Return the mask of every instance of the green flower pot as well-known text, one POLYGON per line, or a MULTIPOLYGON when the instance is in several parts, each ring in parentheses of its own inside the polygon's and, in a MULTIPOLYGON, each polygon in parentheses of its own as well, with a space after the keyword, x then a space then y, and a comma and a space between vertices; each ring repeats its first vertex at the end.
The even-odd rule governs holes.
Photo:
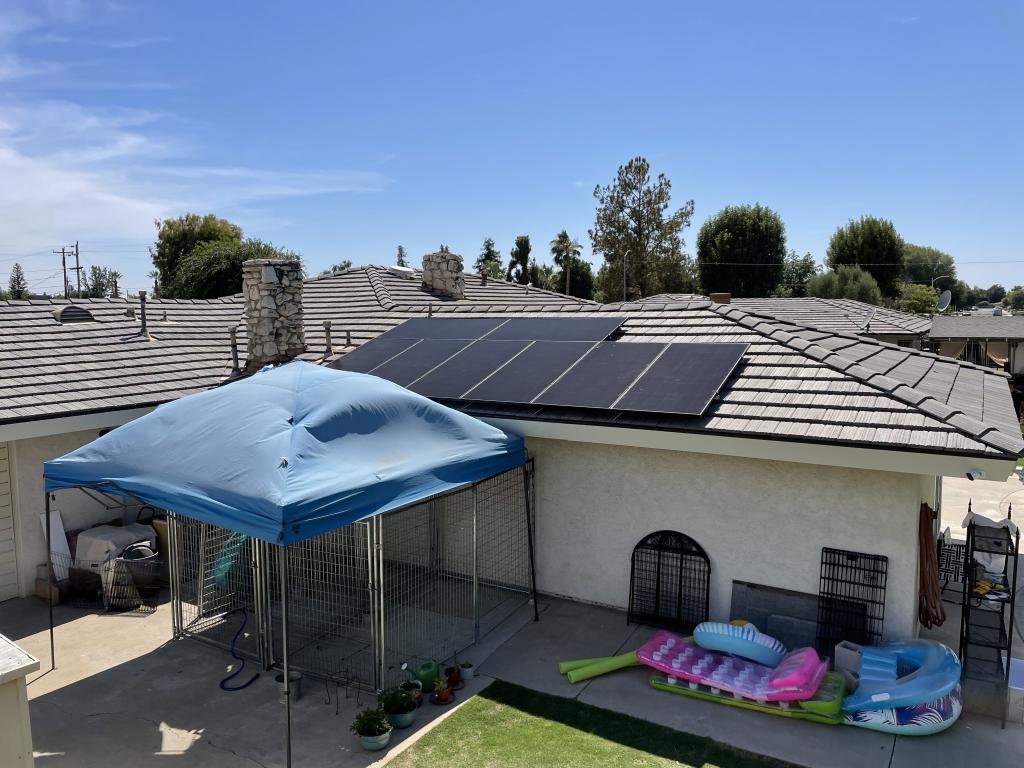
POLYGON ((360 743, 364 750, 369 751, 380 751, 384 749, 388 746, 393 730, 377 736, 360 736, 360 743))
POLYGON ((410 727, 413 722, 415 714, 415 709, 405 713, 387 715, 388 719, 396 729, 404 729, 410 727))

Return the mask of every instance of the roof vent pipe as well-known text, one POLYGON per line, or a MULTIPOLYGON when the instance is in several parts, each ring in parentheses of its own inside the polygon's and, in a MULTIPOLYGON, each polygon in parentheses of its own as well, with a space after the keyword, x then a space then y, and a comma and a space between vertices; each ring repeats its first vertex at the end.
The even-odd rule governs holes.
POLYGON ((328 357, 333 354, 333 349, 331 327, 331 320, 324 320, 323 323, 325 335, 325 342, 326 346, 325 353, 325 357, 328 357))
POLYGON ((230 327, 229 329, 231 353, 232 357, 232 367, 231 376, 234 377, 241 375, 237 339, 237 327, 230 327))
POLYGON ((145 337, 148 337, 147 319, 146 310, 146 302, 147 292, 144 290, 140 290, 139 293, 141 327, 140 333, 145 337))
POLYGON ((351 330, 346 330, 346 347, 348 347, 352 346, 352 343, 351 330))

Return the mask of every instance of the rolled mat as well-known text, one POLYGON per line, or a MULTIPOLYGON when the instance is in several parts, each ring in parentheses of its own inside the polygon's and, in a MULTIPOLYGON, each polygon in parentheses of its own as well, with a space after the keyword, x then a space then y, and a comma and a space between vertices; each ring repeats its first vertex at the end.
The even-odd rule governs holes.
POLYGON ((616 670, 634 666, 638 666, 642 663, 637 659, 634 651, 617 656, 608 658, 573 670, 567 673, 567 677, 570 683, 575 683, 590 679, 616 670))

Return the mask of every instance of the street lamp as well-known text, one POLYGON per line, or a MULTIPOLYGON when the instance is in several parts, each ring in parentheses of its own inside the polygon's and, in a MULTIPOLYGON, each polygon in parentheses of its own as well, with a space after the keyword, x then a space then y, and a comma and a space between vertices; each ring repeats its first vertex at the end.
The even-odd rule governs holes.
POLYGON ((934 290, 934 284, 936 280, 948 277, 952 277, 952 275, 940 275, 932 278, 931 281, 931 286, 934 290))

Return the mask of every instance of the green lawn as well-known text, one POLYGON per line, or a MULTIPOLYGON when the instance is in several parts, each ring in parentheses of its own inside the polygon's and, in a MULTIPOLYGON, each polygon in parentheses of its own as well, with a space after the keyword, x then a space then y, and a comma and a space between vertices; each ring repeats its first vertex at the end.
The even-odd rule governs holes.
POLYGON ((542 768, 548 766, 598 768, 686 766, 694 768, 796 768, 791 764, 738 750, 706 738, 687 734, 567 699, 539 693, 498 680, 468 702, 389 763, 389 768, 542 768))

